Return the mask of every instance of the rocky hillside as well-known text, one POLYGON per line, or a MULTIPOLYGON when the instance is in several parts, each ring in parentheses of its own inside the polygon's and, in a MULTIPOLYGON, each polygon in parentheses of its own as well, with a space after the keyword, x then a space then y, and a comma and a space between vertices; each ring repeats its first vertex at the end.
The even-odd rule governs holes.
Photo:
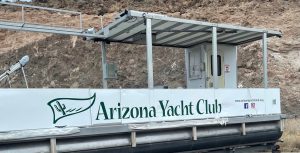
MULTIPOLYGON (((285 113, 300 115, 299 109, 300 105, 300 6, 300 1, 296 0, 216 0, 204 0, 200 1, 194 0, 190 1, 182 0, 94 0, 89 1, 83 0, 48 0, 43 2, 34 2, 35 5, 81 11, 85 13, 85 26, 101 24, 99 15, 104 15, 104 24, 108 24, 112 20, 114 15, 124 9, 132 9, 144 11, 163 13, 171 16, 212 22, 236 24, 251 27, 260 27, 280 30, 284 33, 282 38, 272 38, 269 44, 269 67, 270 87, 281 87, 282 107, 285 113)), ((0 30, 0 40, 1 44, 0 49, 0 70, 3 70, 16 61, 26 53, 32 58, 26 70, 28 77, 29 85, 36 88, 45 87, 62 87, 66 88, 73 87, 85 88, 90 87, 94 88, 101 87, 101 57, 100 44, 84 41, 80 38, 75 37, 46 34, 39 34, 23 32, 15 32, 0 30)), ((108 52, 108 59, 118 65, 118 79, 109 82, 110 87, 134 88, 147 86, 146 75, 146 52, 144 46, 117 44, 112 43, 109 47, 108 52)), ((167 85, 172 88, 184 86, 184 55, 182 49, 154 47, 154 63, 155 85, 167 85)), ((259 41, 245 45, 239 47, 239 87, 262 87, 262 53, 259 41)), ((12 78, 12 87, 24 87, 24 83, 19 75, 12 78)), ((42 12, 39 16, 45 18, 44 23, 50 14, 47 12, 42 12)), ((70 16, 68 20, 58 20, 56 21, 62 23, 66 21, 70 22, 76 20, 70 16)), ((15 10, 8 9, 5 13, 10 16, 15 13, 15 10)), ((2 82, 0 87, 8 87, 8 84, 2 82)))

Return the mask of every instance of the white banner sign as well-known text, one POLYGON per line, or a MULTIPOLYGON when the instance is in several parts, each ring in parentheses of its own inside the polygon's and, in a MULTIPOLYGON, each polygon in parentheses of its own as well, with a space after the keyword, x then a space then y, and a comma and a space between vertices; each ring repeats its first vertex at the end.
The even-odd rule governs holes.
POLYGON ((280 106, 280 93, 279 89, 0 89, 0 131, 4 131, 45 128, 51 128, 57 126, 87 126, 96 124, 117 123, 129 123, 161 121, 180 120, 228 117, 249 115, 272 114, 277 114, 281 113, 280 106))

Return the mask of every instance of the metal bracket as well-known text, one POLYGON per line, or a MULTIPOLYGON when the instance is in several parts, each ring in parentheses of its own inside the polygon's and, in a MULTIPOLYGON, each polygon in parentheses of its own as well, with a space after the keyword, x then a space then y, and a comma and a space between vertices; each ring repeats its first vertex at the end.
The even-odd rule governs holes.
POLYGON ((145 27, 147 23, 146 14, 146 13, 143 13, 142 17, 143 16, 144 23, 145 27))

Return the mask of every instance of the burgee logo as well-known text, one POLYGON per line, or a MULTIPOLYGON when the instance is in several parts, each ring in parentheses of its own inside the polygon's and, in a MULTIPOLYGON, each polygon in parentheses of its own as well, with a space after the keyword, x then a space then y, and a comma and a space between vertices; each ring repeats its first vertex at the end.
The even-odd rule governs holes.
POLYGON ((85 111, 92 107, 95 102, 96 97, 96 93, 94 93, 94 95, 88 98, 57 98, 52 100, 47 103, 50 107, 52 111, 53 115, 53 124, 57 123, 59 120, 68 116, 77 114, 85 111), (74 107, 75 106, 77 107, 74 107))

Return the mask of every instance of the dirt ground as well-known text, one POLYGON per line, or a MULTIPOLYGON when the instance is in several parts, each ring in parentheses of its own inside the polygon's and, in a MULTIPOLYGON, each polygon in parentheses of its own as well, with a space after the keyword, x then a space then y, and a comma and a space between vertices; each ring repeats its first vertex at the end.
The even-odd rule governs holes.
POLYGON ((300 119, 298 118, 292 118, 294 119, 289 119, 285 120, 284 125, 285 129, 282 138, 281 136, 282 143, 279 143, 281 148, 280 150, 283 152, 299 152, 300 150, 300 119))

